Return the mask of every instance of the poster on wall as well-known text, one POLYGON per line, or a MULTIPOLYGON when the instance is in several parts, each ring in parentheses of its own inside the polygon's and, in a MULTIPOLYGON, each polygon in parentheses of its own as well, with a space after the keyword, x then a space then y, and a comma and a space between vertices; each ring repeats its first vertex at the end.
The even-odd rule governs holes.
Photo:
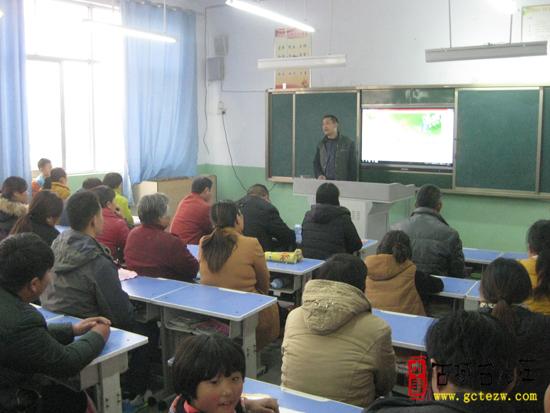
POLYGON ((526 6, 522 8, 522 41, 526 42, 529 41, 533 41, 550 40, 550 4, 542 5, 526 6))
MULTIPOLYGON (((311 33, 292 28, 280 28, 275 31, 275 58, 311 56, 311 33)), ((275 89, 298 88, 310 88, 310 69, 304 68, 290 68, 292 69, 276 70, 275 75, 275 89)))

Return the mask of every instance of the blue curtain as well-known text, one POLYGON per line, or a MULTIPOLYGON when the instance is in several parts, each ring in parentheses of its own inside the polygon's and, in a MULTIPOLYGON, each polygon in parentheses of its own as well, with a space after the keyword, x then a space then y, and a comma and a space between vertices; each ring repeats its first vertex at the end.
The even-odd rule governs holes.
MULTIPOLYGON (((166 29, 167 34, 177 39, 177 43, 165 43, 128 37, 126 43, 126 113, 125 126, 128 173, 132 185, 148 179, 184 176, 192 176, 196 174, 198 144, 196 66, 196 26, 194 13, 167 8, 166 29)), ((131 0, 122 0, 121 7, 123 24, 129 27, 156 32, 164 32, 163 8, 147 3, 138 3, 131 0)))
POLYGON ((0 20, 0 183, 6 178, 13 175, 20 176, 30 182, 31 178, 29 151, 25 83, 25 59, 23 9, 23 0, 0 0, 0 9, 5 14, 0 20))

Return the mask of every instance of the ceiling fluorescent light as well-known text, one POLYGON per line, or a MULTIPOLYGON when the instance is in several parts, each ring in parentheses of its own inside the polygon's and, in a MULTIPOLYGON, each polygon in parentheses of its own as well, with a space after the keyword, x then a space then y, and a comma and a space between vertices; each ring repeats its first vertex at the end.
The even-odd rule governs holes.
POLYGON ((0 18, 3 17, 4 14, 2 10, 0 10, 0 18))
POLYGON ((159 41, 169 43, 175 43, 176 39, 161 33, 152 32, 135 29, 120 25, 107 23, 86 19, 82 22, 93 29, 99 29, 109 31, 118 32, 127 36, 132 37, 151 40, 155 41, 159 41))
POLYGON ((315 32, 315 29, 311 26, 291 18, 269 10, 259 6, 244 1, 238 0, 226 0, 226 5, 227 5, 246 12, 257 15, 282 24, 288 26, 307 32, 315 32))
POLYGON ((535 56, 547 56, 547 41, 535 41, 533 42, 507 43, 501 44, 492 44, 479 46, 455 47, 436 49, 425 49, 425 55, 426 62, 436 62, 480 59, 503 58, 535 56))
POLYGON ((294 57, 284 58, 274 58, 258 59, 257 64, 258 69, 278 69, 301 68, 329 67, 342 66, 346 66, 346 55, 342 54, 335 55, 313 56, 294 57))

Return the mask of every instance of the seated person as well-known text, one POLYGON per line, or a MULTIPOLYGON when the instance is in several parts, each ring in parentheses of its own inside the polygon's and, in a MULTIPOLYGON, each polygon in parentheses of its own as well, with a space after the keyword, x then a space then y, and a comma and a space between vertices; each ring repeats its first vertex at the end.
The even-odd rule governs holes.
POLYGON ((365 293, 372 306, 379 309, 410 314, 421 315, 426 315, 422 299, 429 294, 437 293, 443 289, 443 283, 441 279, 417 271, 415 264, 411 261, 412 251, 409 238, 404 232, 395 230, 387 233, 378 246, 376 255, 367 256, 365 260, 368 270, 365 293))
POLYGON ((49 189, 53 192, 57 194, 62 200, 68 199, 71 194, 70 188, 67 185, 67 174, 63 168, 53 168, 51 171, 50 177, 46 178, 45 183, 43 189, 49 189))
POLYGON ((52 167, 52 164, 50 160, 46 158, 41 158, 37 164, 40 174, 33 180, 31 185, 32 189, 32 197, 37 193, 43 188, 44 184, 46 178, 50 176, 51 171, 52 167))
POLYGON ((201 237, 212 232, 212 225, 210 221, 210 204, 212 197, 211 191, 213 183, 208 177, 200 176, 194 179, 192 183, 191 193, 181 200, 177 208, 177 210, 170 227, 170 232, 176 235, 186 244, 197 245, 201 237))
POLYGON ((246 236, 257 238, 261 245, 264 251, 293 251, 296 247, 296 237, 295 232, 286 225, 281 218, 277 209, 270 201, 268 188, 261 184, 256 184, 249 188, 246 196, 237 202, 238 205, 243 215, 245 224, 243 234, 246 236))
POLYGON ((59 220, 63 209, 63 201, 54 193, 48 190, 44 190, 37 193, 32 199, 27 213, 18 219, 11 231, 11 234, 15 234, 28 232, 32 232, 36 234, 50 246, 59 233, 55 226, 59 220))
POLYGON ((339 253, 354 253, 358 251, 362 248, 362 242, 352 221, 350 211, 346 208, 339 205, 339 189, 332 183, 324 183, 318 187, 316 194, 316 204, 312 205, 310 211, 306 212, 302 225, 302 248, 304 257, 325 260, 334 254, 339 253))
POLYGON ((105 174, 103 181, 103 184, 109 187, 115 191, 115 200, 114 202, 117 207, 120 214, 126 221, 131 228, 134 224, 133 217, 128 205, 128 199, 122 195, 122 187, 123 179, 120 174, 115 172, 105 174))
POLYGON ((19 218, 26 214, 27 210, 27 202, 28 198, 27 189, 27 183, 22 177, 12 176, 5 179, 2 186, 0 197, 0 240, 4 239, 9 234, 15 223, 19 218))
MULTIPOLYGON (((526 269, 518 262, 510 259, 499 258, 489 264, 484 272, 480 284, 480 294, 482 301, 490 305, 481 309, 503 322, 509 330, 515 332, 520 358, 520 369, 513 393, 537 393, 537 401, 522 401, 514 403, 516 413, 524 412, 529 413, 542 412, 544 395, 547 383, 550 383, 550 317, 535 313, 520 305, 531 295, 532 290, 531 283, 526 269)), ((515 402, 515 396, 511 399, 515 402)))
POLYGON ((412 245, 412 260, 416 265, 418 270, 427 274, 452 276, 462 278, 465 274, 463 249, 461 240, 457 231, 450 227, 440 213, 442 208, 441 193, 440 189, 434 185, 428 184, 421 187, 416 197, 416 208, 409 219, 394 226, 394 228, 404 231, 410 238, 412 245))
MULTIPOLYGON (((221 201, 213 205, 211 212, 211 218, 214 225, 214 231, 201 239, 199 249, 199 256, 201 280, 202 284, 249 292, 268 294, 270 277, 267 267, 264 252, 256 238, 246 237, 242 235, 244 224, 242 215, 233 201, 221 201)), ((256 333, 256 343, 258 351, 277 338, 280 330, 278 307, 274 304, 260 312, 256 333)))
POLYGON ((391 330, 386 322, 372 314, 371 306, 364 293, 367 268, 360 258, 347 254, 336 254, 324 263, 315 279, 308 282, 303 293, 302 306, 291 311, 287 318, 282 350, 283 355, 281 385, 287 388, 363 407, 371 403, 376 397, 390 392, 395 382, 395 357, 391 339, 391 330))
POLYGON ((528 231, 527 240, 529 256, 527 259, 520 260, 521 264, 525 267, 529 275, 533 289, 532 294, 525 303, 531 311, 541 313, 550 316, 550 220, 539 220, 532 225, 528 231))
POLYGON ((83 181, 81 190, 89 190, 101 185, 102 185, 102 181, 98 178, 94 177, 89 177, 91 178, 88 178, 83 181))
POLYGON ((241 398, 245 376, 245 358, 242 348, 230 339, 218 334, 210 335, 203 334, 187 336, 178 347, 174 358, 173 379, 175 390, 178 395, 170 408, 170 413, 216 413, 222 410, 235 413, 278 413, 278 406, 277 401, 271 398, 267 398, 256 400, 241 398))
POLYGON ((426 342, 428 371, 432 375, 421 388, 426 391, 430 386, 434 400, 418 401, 402 398, 381 399, 373 403, 365 412, 396 413, 416 412, 453 413, 463 412, 482 413, 511 413, 515 411, 508 401, 479 401, 481 393, 507 393, 514 387, 515 371, 518 362, 515 338, 502 322, 490 316, 476 312, 468 312, 460 310, 445 316, 432 324, 426 335, 426 342), (454 399, 448 400, 454 394, 454 399))
POLYGON ((102 212, 104 223, 102 232, 96 236, 97 241, 109 248, 112 257, 119 262, 123 261, 124 250, 129 232, 127 222, 116 213, 116 207, 114 203, 115 193, 113 189, 104 185, 100 185, 90 190, 98 196, 102 208, 102 212))
POLYGON ((125 261, 128 269, 135 271, 140 275, 169 278, 183 281, 192 282, 196 276, 199 266, 197 261, 189 251, 185 243, 175 235, 165 231, 170 221, 168 208, 169 200, 167 196, 161 193, 146 195, 141 198, 138 204, 138 215, 142 224, 132 229, 128 236, 124 253, 125 261))
POLYGON ((41 398, 42 412, 59 412, 84 413, 87 408, 87 398, 84 392, 77 393, 48 379, 34 375, 44 375, 57 379, 66 379, 76 375, 96 357, 100 354, 109 336, 109 320, 100 317, 83 320, 73 325, 66 323, 47 324, 38 310, 30 304, 38 298, 51 279, 51 268, 54 262, 54 257, 50 247, 35 234, 26 233, 7 237, 0 245, 0 339, 2 349, 0 353, 0 412, 38 411, 30 407, 41 398), (73 340, 77 336, 81 336, 79 340, 73 340), (35 389, 36 393, 28 389, 35 389))

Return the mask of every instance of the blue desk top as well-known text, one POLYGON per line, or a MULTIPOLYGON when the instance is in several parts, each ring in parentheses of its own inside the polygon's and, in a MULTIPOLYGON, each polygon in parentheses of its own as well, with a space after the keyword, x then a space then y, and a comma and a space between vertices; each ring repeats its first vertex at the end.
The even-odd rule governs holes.
POLYGON ((375 246, 378 242, 378 240, 370 239, 366 239, 368 240, 362 240, 363 242, 362 249, 366 249, 370 247, 375 246))
POLYGON ((55 313, 48 310, 40 306, 34 305, 33 305, 43 316, 46 321, 48 322, 56 318, 59 318, 64 317, 61 314, 55 313))
POLYGON ((186 288, 191 284, 175 280, 167 279, 162 279, 143 276, 139 276, 132 279, 126 280, 121 282, 122 289, 128 294, 131 299, 147 302, 151 302, 156 298, 174 291, 186 288))
POLYGON ((246 378, 244 384, 243 394, 263 394, 277 399, 280 407, 295 410, 300 412, 331 413, 359 413, 363 410, 358 407, 324 398, 294 391, 289 389, 285 389, 275 385, 248 378, 246 378))
POLYGON ((475 280, 462 279, 458 278, 442 276, 436 276, 441 279, 442 279, 444 286, 443 290, 436 295, 453 298, 464 299, 469 291, 477 281, 475 280))
POLYGON ((152 300, 155 304, 176 309, 197 313, 234 321, 241 321, 276 302, 276 298, 265 295, 243 292, 204 285, 190 284, 188 288, 181 289, 162 296, 152 300))
POLYGON ((70 226, 55 225, 55 228, 61 233, 62 233, 67 230, 70 229, 70 226))
POLYGON ((391 328, 392 332, 392 346, 422 351, 426 351, 424 339, 428 329, 435 319, 430 317, 411 315, 386 311, 373 309, 373 314, 381 318, 387 322, 391 328))
POLYGON ((480 281, 477 281, 468 292, 466 296, 466 299, 472 300, 479 301, 481 300, 480 295, 480 281))
MULTIPOLYGON (((320 260, 304 258, 303 260, 296 264, 292 264, 268 261, 267 262, 267 267, 270 272, 287 273, 285 274, 301 275, 309 273, 318 268, 325 262, 320 260)), ((198 252, 199 248, 198 245, 190 245, 186 245, 192 255, 198 260, 198 252)))
POLYGON ((465 261, 468 262, 480 264, 488 264, 494 260, 502 255, 502 252, 493 250, 488 250, 472 248, 463 248, 463 252, 465 257, 465 261))
MULTIPOLYGON (((136 334, 115 328, 111 328, 110 336, 102 351, 99 356, 94 359, 89 365, 94 365, 100 363, 108 359, 124 353, 146 344, 148 341, 147 337, 136 334)), ((73 324, 79 322, 79 318, 68 316, 60 316, 62 317, 50 319, 47 324, 62 323, 69 323, 73 324)), ((80 337, 76 337, 77 341, 80 337)))
POLYGON ((515 259, 516 260, 524 259, 528 258, 528 253, 524 252, 506 252, 501 255, 501 258, 515 259))

